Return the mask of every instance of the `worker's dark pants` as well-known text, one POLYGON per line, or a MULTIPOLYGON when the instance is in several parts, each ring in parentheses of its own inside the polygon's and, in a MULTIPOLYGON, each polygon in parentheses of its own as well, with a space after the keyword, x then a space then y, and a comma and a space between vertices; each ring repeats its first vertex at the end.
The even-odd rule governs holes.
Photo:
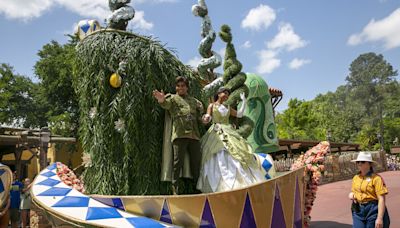
MULTIPOLYGON (((354 211, 352 212, 353 222, 353 228, 374 228, 375 226, 375 220, 377 219, 378 211, 378 205, 377 201, 376 201, 365 204, 360 204, 359 211, 355 212, 354 211)), ((390 220, 388 212, 386 208, 385 207, 385 212, 383 218, 383 228, 388 228, 390 224, 390 220)))
POLYGON ((172 184, 175 186, 176 183, 179 178, 180 173, 183 168, 185 153, 188 152, 190 159, 190 169, 194 180, 197 181, 199 177, 201 160, 200 144, 199 140, 192 139, 186 138, 178 138, 173 141, 174 160, 172 184))

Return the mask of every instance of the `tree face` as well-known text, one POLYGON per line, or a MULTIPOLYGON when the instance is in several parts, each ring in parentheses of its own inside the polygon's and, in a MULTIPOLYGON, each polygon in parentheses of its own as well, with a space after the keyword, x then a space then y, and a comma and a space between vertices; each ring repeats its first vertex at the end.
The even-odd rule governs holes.
POLYGON ((179 75, 185 75, 190 81, 190 93, 196 97, 199 97, 200 88, 191 71, 159 43, 151 39, 124 32, 118 32, 104 31, 87 37, 76 47, 77 53, 76 75, 74 82, 74 86, 78 94, 80 113, 80 137, 84 151, 91 156, 92 165, 85 170, 84 177, 86 188, 90 193, 114 195, 168 194, 169 189, 167 184, 160 181, 164 123, 164 111, 152 95, 153 90, 163 90, 167 93, 173 93, 175 89, 175 78, 179 75), (126 61, 125 71, 121 71, 122 83, 120 88, 113 88, 109 83, 109 77, 118 70, 121 61, 126 61))

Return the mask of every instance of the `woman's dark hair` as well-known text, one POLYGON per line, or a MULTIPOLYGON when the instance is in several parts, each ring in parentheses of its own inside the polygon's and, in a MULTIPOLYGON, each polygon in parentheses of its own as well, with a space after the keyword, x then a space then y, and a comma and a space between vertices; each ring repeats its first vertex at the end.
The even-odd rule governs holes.
POLYGON ((175 83, 176 85, 181 82, 183 82, 189 89, 189 82, 187 78, 182 76, 178 76, 177 78, 176 76, 175 83))
POLYGON ((220 87, 214 96, 214 101, 215 103, 218 99, 218 96, 220 93, 227 92, 230 94, 230 90, 224 87, 220 87))

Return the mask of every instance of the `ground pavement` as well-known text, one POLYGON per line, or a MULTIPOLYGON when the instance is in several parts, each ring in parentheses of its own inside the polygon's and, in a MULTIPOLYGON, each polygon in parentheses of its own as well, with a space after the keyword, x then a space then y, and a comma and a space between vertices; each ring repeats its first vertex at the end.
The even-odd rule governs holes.
MULTIPOLYGON (((311 228, 352 228, 352 220, 350 208, 351 208, 351 201, 347 198, 351 188, 351 180, 336 182, 319 186, 317 193, 317 197, 314 203, 311 214, 311 228)), ((396 228, 400 227, 400 171, 388 171, 388 172, 379 173, 383 178, 388 188, 389 193, 386 197, 386 203, 389 213, 391 221, 390 227, 396 228)))

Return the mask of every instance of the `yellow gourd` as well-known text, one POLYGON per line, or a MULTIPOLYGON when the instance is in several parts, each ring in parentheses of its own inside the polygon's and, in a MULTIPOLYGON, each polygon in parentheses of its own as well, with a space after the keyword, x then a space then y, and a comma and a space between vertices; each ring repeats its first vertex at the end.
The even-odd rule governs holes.
POLYGON ((120 87, 122 83, 122 79, 120 75, 116 73, 113 73, 110 78, 109 82, 112 87, 114 88, 118 88, 120 87))

